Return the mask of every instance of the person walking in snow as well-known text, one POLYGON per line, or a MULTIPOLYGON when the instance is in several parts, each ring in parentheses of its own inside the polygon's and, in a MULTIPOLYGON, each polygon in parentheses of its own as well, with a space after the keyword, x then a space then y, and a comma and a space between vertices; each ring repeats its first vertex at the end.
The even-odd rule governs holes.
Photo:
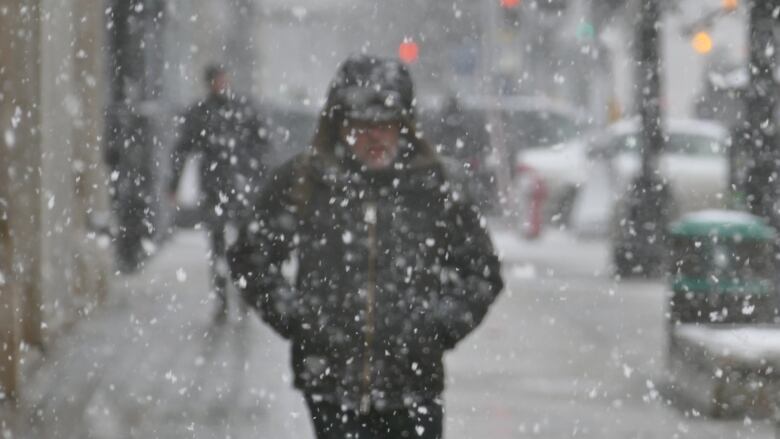
POLYGON ((305 396, 318 438, 442 438, 443 420, 442 394, 444 385, 443 355, 477 327, 503 286, 499 263, 481 215, 460 184, 418 133, 414 115, 413 85, 408 69, 398 61, 362 55, 344 60, 332 82, 311 148, 276 170, 253 208, 256 218, 241 227, 237 241, 229 251, 230 271, 243 297, 277 333, 291 341, 294 384, 305 396))
POLYGON ((218 302, 214 320, 221 322, 225 320, 228 308, 227 289, 229 277, 225 258, 226 246, 225 232, 228 225, 238 219, 263 182, 266 171, 262 156, 269 148, 267 130, 259 112, 248 97, 236 95, 231 89, 227 72, 221 65, 210 65, 205 70, 205 79, 209 92, 205 100, 198 101, 187 110, 172 157, 172 174, 169 184, 170 199, 175 200, 180 178, 187 158, 193 155, 200 155, 200 170, 201 194, 200 205, 201 217, 208 232, 211 243, 210 260, 212 287, 218 302))

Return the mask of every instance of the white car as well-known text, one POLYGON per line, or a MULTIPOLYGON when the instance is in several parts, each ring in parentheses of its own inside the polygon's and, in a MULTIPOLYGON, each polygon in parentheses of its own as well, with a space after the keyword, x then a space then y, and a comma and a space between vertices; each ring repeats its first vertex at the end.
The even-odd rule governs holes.
MULTIPOLYGON (((556 225, 567 225, 582 234, 606 234, 615 219, 615 213, 631 182, 641 169, 639 123, 637 119, 627 119, 609 126, 602 130, 572 141, 547 147, 526 149, 518 155, 516 166, 515 192, 519 201, 518 210, 526 222, 531 218, 540 217, 556 225), (540 213, 532 211, 542 205, 540 213)), ((664 124, 666 143, 660 159, 660 173, 670 184, 673 212, 680 214, 702 209, 724 207, 728 183, 728 132, 722 125, 708 121, 671 119, 664 124)))

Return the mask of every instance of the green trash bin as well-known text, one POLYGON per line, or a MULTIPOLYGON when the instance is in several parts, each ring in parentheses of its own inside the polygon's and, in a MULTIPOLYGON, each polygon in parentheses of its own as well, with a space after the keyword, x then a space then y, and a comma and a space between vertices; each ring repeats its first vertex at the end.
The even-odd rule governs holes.
POLYGON ((776 286, 774 268, 776 231, 760 218, 744 212, 725 210, 709 210, 688 214, 670 226, 670 293, 667 316, 671 325, 692 323, 709 324, 730 324, 769 323, 774 320, 776 304, 776 286))

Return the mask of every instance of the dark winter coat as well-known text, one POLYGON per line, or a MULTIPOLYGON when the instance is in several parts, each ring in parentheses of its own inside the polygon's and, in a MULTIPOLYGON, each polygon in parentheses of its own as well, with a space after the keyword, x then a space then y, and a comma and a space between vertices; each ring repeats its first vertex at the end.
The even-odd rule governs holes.
POLYGON ((268 133, 260 114, 248 99, 233 95, 220 95, 212 94, 205 100, 197 103, 189 108, 185 115, 179 138, 172 156, 172 173, 169 190, 175 191, 188 156, 195 154, 200 155, 200 176, 203 205, 209 215, 231 215, 251 198, 251 193, 259 189, 266 172, 262 157, 268 150, 268 133))
POLYGON ((419 160, 397 171, 365 172, 338 163, 320 153, 305 153, 278 169, 256 205, 257 219, 244 227, 229 254, 232 273, 245 298, 279 334, 292 340, 292 360, 297 388, 355 409, 368 401, 376 408, 399 407, 440 395, 444 384, 442 356, 480 323, 501 287, 500 265, 480 214, 435 159, 419 160))

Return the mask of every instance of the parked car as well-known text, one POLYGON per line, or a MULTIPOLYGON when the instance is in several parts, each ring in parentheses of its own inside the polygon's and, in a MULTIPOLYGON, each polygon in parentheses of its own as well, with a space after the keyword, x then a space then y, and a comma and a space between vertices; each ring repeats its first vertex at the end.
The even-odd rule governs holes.
POLYGON ((476 97, 457 100, 451 98, 438 108, 428 108, 421 110, 421 119, 427 139, 438 146, 441 154, 452 158, 461 164, 473 180, 473 191, 478 194, 484 209, 489 211, 499 208, 499 195, 498 178, 502 166, 507 166, 506 172, 511 178, 512 170, 510 165, 521 151, 531 147, 556 144, 580 135, 587 125, 585 116, 573 107, 547 99, 538 97, 504 96, 498 98, 476 97), (501 147, 505 147, 509 160, 501 158, 501 147))
MULTIPOLYGON (((575 140, 544 148, 531 148, 518 155, 515 166, 520 177, 515 182, 524 217, 534 214, 530 210, 532 196, 528 187, 544 187, 543 219, 557 225, 569 226, 582 233, 595 234, 607 234, 619 215, 621 198, 625 196, 630 183, 638 174, 641 163, 640 152, 642 147, 638 119, 628 119, 616 123, 602 130, 592 132, 575 140), (533 180, 535 185, 529 185, 528 180, 533 180)), ((680 214, 702 209, 724 207, 728 182, 728 167, 727 150, 729 142, 728 131, 721 125, 709 121, 673 119, 665 123, 666 142, 660 158, 660 171, 670 185, 673 211, 680 214)))

